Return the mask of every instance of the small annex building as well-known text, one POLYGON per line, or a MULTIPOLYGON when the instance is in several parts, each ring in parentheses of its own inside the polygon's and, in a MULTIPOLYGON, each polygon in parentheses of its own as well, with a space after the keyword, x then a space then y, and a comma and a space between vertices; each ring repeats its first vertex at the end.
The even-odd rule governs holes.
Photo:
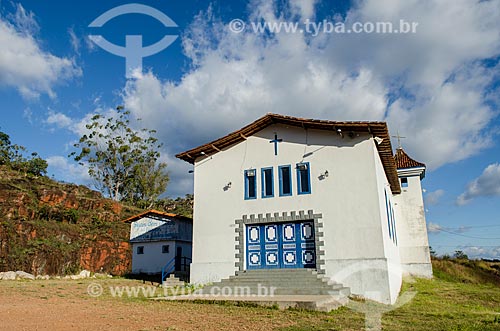
POLYGON ((291 276, 304 277, 304 272, 288 272, 287 269, 306 269, 349 288, 351 293, 384 303, 394 304, 400 291, 404 273, 419 277, 432 277, 421 182, 425 175, 425 165, 412 159, 400 148, 393 152, 386 122, 341 122, 299 118, 274 114, 268 114, 248 125, 219 139, 176 155, 181 159, 194 165, 194 198, 193 259, 191 266, 191 283, 207 284, 231 278, 233 283, 244 273, 252 273, 265 283, 267 270, 270 275, 281 269, 291 276))
POLYGON ((124 220, 125 223, 130 223, 130 241, 132 248, 132 274, 141 274, 154 275, 161 274, 163 268, 169 264, 167 272, 178 274, 189 273, 189 266, 191 262, 192 254, 192 219, 190 218, 156 210, 149 210, 124 220))

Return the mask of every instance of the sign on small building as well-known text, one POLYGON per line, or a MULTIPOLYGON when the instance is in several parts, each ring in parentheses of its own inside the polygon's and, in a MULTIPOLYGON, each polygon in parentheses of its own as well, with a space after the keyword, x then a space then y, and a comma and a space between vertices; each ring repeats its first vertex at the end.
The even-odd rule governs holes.
POLYGON ((132 274, 159 274, 170 263, 167 272, 173 272, 188 273, 192 255, 192 219, 186 217, 164 212, 154 210, 150 210, 129 218, 124 222, 131 223, 130 237, 130 241, 132 245, 132 274))

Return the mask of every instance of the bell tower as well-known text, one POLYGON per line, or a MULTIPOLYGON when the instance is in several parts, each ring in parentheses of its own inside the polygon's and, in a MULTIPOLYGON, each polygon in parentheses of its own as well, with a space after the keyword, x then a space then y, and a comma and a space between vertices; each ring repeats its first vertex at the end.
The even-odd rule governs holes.
POLYGON ((409 157, 399 143, 394 157, 401 186, 401 194, 393 196, 396 204, 396 210, 397 230, 399 238, 398 242, 402 267, 404 273, 420 277, 432 278, 432 269, 426 224, 424 203, 423 199, 421 181, 425 178, 426 167, 423 163, 416 161, 409 157))

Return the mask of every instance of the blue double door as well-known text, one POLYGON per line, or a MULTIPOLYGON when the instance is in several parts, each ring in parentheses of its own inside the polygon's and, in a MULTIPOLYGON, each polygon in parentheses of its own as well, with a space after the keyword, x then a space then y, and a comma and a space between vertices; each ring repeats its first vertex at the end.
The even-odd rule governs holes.
POLYGON ((247 269, 297 268, 316 268, 315 234, 313 221, 303 221, 305 222, 289 223, 263 224, 248 225, 246 228, 246 253, 247 269))

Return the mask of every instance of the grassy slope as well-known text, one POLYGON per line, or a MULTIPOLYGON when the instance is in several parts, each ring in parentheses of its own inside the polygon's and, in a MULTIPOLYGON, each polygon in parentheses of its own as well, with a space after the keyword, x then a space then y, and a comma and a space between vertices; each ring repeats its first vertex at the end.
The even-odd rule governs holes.
MULTIPOLYGON (((417 292, 413 300, 398 309, 384 314, 382 321, 383 330, 500 330, 500 277, 490 265, 484 262, 458 261, 449 261, 435 260, 433 264, 435 278, 431 280, 419 279, 413 282, 405 282, 402 292, 409 291, 417 292)), ((363 324, 360 320, 361 314, 352 312, 349 308, 344 308, 332 312, 323 319, 309 325, 300 321, 297 325, 283 330, 363 330, 363 324)))

